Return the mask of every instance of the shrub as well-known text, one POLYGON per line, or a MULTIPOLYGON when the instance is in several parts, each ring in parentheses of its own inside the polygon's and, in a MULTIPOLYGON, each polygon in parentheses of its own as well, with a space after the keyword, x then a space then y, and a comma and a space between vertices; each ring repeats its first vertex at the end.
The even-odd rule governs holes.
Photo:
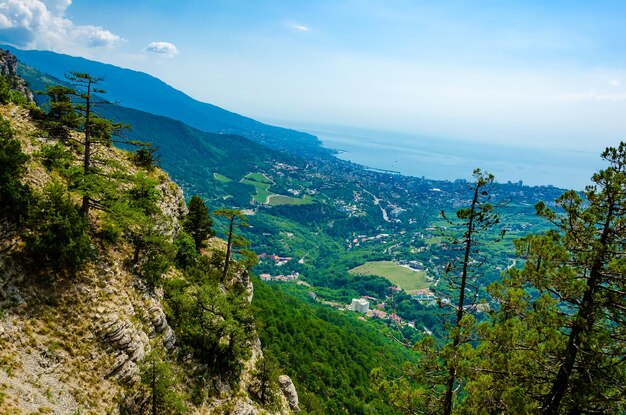
POLYGON ((44 194, 32 207, 32 211, 27 226, 29 230, 25 235, 26 249, 31 258, 35 259, 37 266, 50 268, 57 270, 75 271, 91 253, 91 245, 88 233, 88 222, 76 204, 71 200, 64 187, 56 182, 44 189, 44 194))

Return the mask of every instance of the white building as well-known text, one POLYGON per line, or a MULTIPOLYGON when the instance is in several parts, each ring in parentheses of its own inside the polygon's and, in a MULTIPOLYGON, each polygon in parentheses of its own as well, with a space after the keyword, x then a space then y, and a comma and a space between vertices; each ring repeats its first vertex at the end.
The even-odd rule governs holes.
POLYGON ((360 298, 362 299, 352 299, 352 302, 350 306, 350 310, 361 313, 366 314, 369 310, 369 303, 367 300, 360 298))

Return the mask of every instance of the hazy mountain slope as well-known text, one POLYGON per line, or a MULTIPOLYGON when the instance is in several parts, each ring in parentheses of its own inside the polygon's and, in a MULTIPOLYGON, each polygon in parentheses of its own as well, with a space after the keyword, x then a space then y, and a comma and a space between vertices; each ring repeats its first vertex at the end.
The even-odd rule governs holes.
MULTIPOLYGON (((247 206, 250 199, 251 186, 240 183, 239 179, 261 166, 274 161, 293 163, 294 156, 277 151, 239 135, 210 133, 199 130, 177 120, 118 105, 112 104, 99 106, 96 111, 102 116, 130 125, 132 128, 124 133, 125 138, 155 144, 161 155, 161 166, 171 174, 173 178, 191 194, 200 193, 210 198, 221 198, 227 195, 231 197, 229 205, 247 206), (214 172, 234 179, 229 182, 216 180, 214 172)), ((45 74, 30 66, 20 63, 18 71, 34 90, 44 90, 47 85, 64 83, 64 81, 45 74)), ((36 97, 42 102, 44 97, 40 95, 36 97)), ((103 86, 108 89, 109 83, 105 82, 103 86)))
POLYGON ((288 129, 268 125, 210 104, 200 102, 177 90, 158 79, 147 74, 81 58, 45 51, 25 51, 6 46, 2 46, 16 55, 20 61, 62 80, 67 71, 86 72, 106 79, 107 98, 124 106, 182 121, 191 126, 204 131, 242 135, 273 148, 297 154, 328 154, 328 150, 322 148, 318 139, 312 135, 288 129))

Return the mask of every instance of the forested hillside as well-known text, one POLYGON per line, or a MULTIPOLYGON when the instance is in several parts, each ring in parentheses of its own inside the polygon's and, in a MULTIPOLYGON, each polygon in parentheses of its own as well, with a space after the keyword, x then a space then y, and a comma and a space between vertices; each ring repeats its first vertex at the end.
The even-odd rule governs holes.
POLYGON ((98 104, 90 93, 99 81, 87 74, 72 73, 72 81, 79 89, 58 86, 47 90, 51 98, 47 113, 40 110, 22 91, 10 56, 2 54, 3 72, 11 75, 0 80, 0 413, 8 415, 40 413, 89 414, 118 413, 128 415, 161 414, 286 413, 298 410, 297 396, 289 379, 276 371, 269 373, 262 364, 264 359, 250 310, 252 290, 245 263, 230 252, 231 242, 215 238, 208 210, 200 198, 192 198, 188 208, 181 191, 162 170, 155 167, 151 152, 135 141, 132 153, 113 147, 122 126, 90 111, 98 104))
POLYGON ((388 372, 392 366, 399 367, 404 363, 416 359, 410 352, 389 337, 381 337, 378 332, 384 325, 372 327, 352 314, 340 314, 331 309, 318 307, 306 293, 304 298, 279 286, 269 286, 256 280, 253 309, 260 337, 267 351, 273 355, 294 381, 299 392, 301 403, 309 414, 341 414, 396 413, 386 400, 384 395, 373 390, 370 384, 370 372, 384 362, 388 372))
MULTIPOLYGON (((280 145, 266 147, 241 136, 203 132, 166 117, 104 103, 97 113, 115 121, 97 131, 121 132, 120 147, 139 145, 133 163, 159 162, 185 190, 198 195, 193 202, 203 212, 214 210, 215 231, 229 241, 226 250, 206 255, 192 234, 168 241, 137 232, 136 211, 151 214, 154 206, 142 199, 151 195, 151 175, 133 178, 136 188, 111 188, 88 170, 68 168, 85 160, 85 142, 75 148, 58 145, 42 150, 43 160, 51 164, 80 208, 70 208, 73 223, 91 222, 99 239, 125 240, 134 255, 151 246, 149 267, 139 269, 150 289, 163 290, 164 308, 187 355, 207 366, 199 386, 186 383, 183 393, 202 398, 211 387, 219 390, 215 376, 244 374, 242 363, 251 355, 245 346, 254 320, 264 347, 270 351, 255 373, 276 373, 278 366, 292 376, 301 393, 301 409, 311 413, 543 414, 624 413, 626 390, 624 359, 623 199, 626 192, 626 145, 608 149, 603 155, 608 167, 592 177, 592 185, 583 192, 565 191, 549 186, 529 187, 519 183, 501 183, 491 174, 475 169, 473 180, 437 181, 376 171, 323 155, 285 153, 280 145), (259 275, 252 316, 242 297, 247 297, 245 274, 232 283, 236 290, 224 294, 231 256, 259 275), (214 313, 213 305, 220 307, 221 324, 215 326, 196 310, 214 313), (113 197, 115 192, 126 195, 131 207, 113 197), (162 278, 168 268, 176 269, 172 278, 162 278), (125 131, 123 124, 132 124, 132 131, 125 131), (109 217, 123 222, 106 222, 109 217)), ((25 65, 20 71, 33 84, 48 85, 45 113, 36 112, 52 131, 63 133, 81 127, 62 110, 76 104, 64 88, 75 79, 57 80, 25 65)), ((262 405, 271 405, 262 391, 257 393, 262 405)), ((272 384, 265 375, 258 375, 261 386, 272 384)))

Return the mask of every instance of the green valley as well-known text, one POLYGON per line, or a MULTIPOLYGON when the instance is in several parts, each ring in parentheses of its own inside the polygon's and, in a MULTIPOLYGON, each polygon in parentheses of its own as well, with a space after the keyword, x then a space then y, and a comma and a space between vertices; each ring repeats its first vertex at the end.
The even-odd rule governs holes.
MULTIPOLYGON (((249 226, 240 230, 259 260, 253 272, 266 280, 255 280, 255 317, 264 349, 270 351, 292 376, 302 394, 303 409, 309 413, 397 413, 386 403, 383 392, 368 389, 368 373, 381 365, 384 372, 416 357, 409 352, 410 343, 445 337, 450 305, 459 297, 449 279, 451 264, 459 259, 458 242, 464 229, 442 218, 441 211, 451 218, 471 201, 471 183, 464 180, 438 181, 372 170, 322 153, 309 153, 304 157, 270 148, 239 135, 210 133, 193 128, 179 121, 116 105, 107 105, 101 109, 102 115, 134 127, 126 133, 127 139, 148 141, 159 149, 160 164, 187 193, 199 195, 210 209, 237 209, 246 215, 249 226), (363 316, 347 309, 355 298, 368 302, 369 311, 363 316)), ((530 231, 539 232, 551 229, 552 225, 536 215, 534 205, 539 200, 553 201, 562 191, 552 186, 532 187, 510 182, 495 184, 489 196, 500 206, 501 222, 486 232, 482 255, 471 260, 482 265, 480 277, 470 281, 476 288, 475 304, 482 304, 476 315, 479 320, 487 318, 486 311, 498 307, 493 293, 487 290, 490 283, 500 280, 503 271, 517 264, 513 241, 530 231), (505 230, 501 243, 491 243, 499 238, 505 230)), ((28 67, 21 67, 21 73, 32 85, 59 82, 28 67)), ((227 222, 215 216, 215 228, 221 236, 227 235, 227 222)))

